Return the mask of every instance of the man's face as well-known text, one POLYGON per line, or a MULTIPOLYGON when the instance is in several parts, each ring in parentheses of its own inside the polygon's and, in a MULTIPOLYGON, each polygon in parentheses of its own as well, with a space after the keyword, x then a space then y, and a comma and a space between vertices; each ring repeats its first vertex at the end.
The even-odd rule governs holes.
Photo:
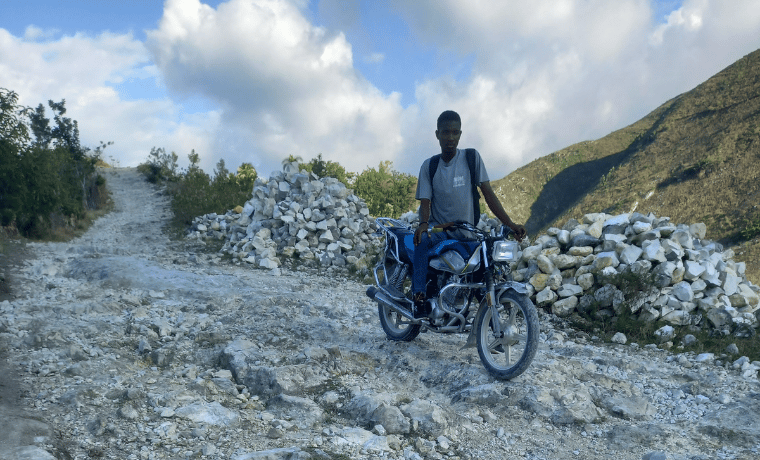
POLYGON ((442 153, 451 155, 455 154, 461 134, 461 123, 456 121, 444 121, 436 132, 436 136, 440 144, 442 153))

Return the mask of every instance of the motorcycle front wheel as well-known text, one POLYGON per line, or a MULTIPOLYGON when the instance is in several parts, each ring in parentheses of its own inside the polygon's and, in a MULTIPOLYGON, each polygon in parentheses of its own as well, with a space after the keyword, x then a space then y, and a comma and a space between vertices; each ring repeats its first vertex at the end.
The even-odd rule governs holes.
POLYGON ((482 363, 491 375, 500 380, 510 380, 522 374, 529 367, 538 349, 539 328, 537 311, 528 297, 514 292, 506 292, 500 298, 495 308, 484 306, 480 308, 475 319, 475 329, 478 353, 482 363), (500 333, 494 325, 498 322, 500 333), (498 316, 494 317, 494 309, 498 316))

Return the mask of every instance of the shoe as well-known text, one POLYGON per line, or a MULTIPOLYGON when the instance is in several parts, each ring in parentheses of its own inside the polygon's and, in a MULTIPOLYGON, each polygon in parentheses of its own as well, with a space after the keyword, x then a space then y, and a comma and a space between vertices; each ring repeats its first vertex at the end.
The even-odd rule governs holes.
POLYGON ((419 319, 428 317, 430 313, 430 306, 426 301, 424 292, 421 292, 414 295, 413 300, 414 304, 413 313, 415 319, 419 319))

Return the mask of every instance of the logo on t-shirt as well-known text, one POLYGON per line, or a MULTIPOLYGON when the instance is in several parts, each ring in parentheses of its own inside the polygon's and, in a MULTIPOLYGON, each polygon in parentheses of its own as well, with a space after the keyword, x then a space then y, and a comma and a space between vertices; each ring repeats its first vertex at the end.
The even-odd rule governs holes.
POLYGON ((453 183, 453 187, 460 187, 465 185, 465 180, 464 176, 455 176, 454 179, 453 183))

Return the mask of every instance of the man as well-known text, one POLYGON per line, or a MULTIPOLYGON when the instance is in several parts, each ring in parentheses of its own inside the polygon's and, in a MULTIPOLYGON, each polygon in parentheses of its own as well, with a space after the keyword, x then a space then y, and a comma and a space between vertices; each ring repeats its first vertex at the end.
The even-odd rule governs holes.
POLYGON ((460 116, 455 111, 445 111, 439 116, 435 133, 441 148, 441 155, 431 181, 430 167, 431 157, 424 162, 419 173, 416 197, 420 202, 419 214, 420 224, 414 235, 415 250, 412 283, 412 290, 415 307, 415 318, 427 316, 430 312, 430 307, 426 301, 426 277, 429 258, 429 250, 437 243, 446 239, 468 239, 468 234, 460 230, 429 233, 429 229, 434 227, 446 229, 455 221, 467 221, 476 226, 475 215, 479 215, 479 209, 474 209, 476 205, 473 198, 473 189, 471 177, 475 177, 488 207, 501 222, 513 230, 518 241, 522 239, 526 232, 523 226, 513 223, 493 191, 484 164, 477 151, 473 149, 469 154, 475 156, 469 162, 475 166, 475 173, 471 174, 466 151, 457 148, 462 133, 460 116))

